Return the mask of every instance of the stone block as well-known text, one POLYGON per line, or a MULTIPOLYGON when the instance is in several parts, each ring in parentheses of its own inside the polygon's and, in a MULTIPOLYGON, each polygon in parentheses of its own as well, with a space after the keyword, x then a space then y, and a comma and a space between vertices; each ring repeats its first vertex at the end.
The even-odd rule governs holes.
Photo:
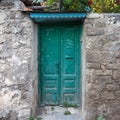
POLYGON ((9 117, 10 114, 10 111, 11 109, 5 106, 4 107, 5 109, 0 110, 0 119, 3 120, 9 120, 10 115, 9 117))
POLYGON ((3 44, 6 40, 4 36, 5 35, 0 35, 0 44, 3 44))
POLYGON ((87 18, 92 19, 98 19, 103 17, 103 15, 102 14, 98 14, 92 13, 94 14, 89 14, 88 13, 87 18))
POLYGON ((103 20, 99 19, 101 20, 96 20, 95 23, 95 27, 98 28, 104 28, 105 30, 106 25, 105 20, 103 20))
MULTIPOLYGON (((105 36, 106 40, 107 40, 111 43, 116 42, 120 42, 118 41, 119 39, 119 34, 115 33, 115 31, 112 31, 112 33, 109 33, 109 34, 105 36)), ((113 45, 114 45, 114 44, 113 43, 113 45)))
POLYGON ((85 19, 85 23, 84 21, 85 26, 88 26, 85 24, 92 25, 93 25, 94 21, 94 19, 85 19))
POLYGON ((98 51, 91 51, 87 50, 86 53, 86 62, 91 63, 99 63, 100 62, 100 58, 99 53, 98 51))
POLYGON ((10 113, 9 117, 10 115, 10 120, 17 120, 18 119, 17 116, 18 116, 17 111, 13 110, 12 109, 10 113))
POLYGON ((116 81, 116 79, 120 80, 120 70, 117 70, 113 72, 113 79, 115 79, 116 81))
POLYGON ((5 12, 1 13, 0 14, 0 24, 6 23, 5 22, 5 20, 7 16, 6 16, 5 12))
POLYGON ((3 33, 3 27, 4 26, 0 25, 0 35, 4 34, 3 33))
POLYGON ((88 93, 88 98, 86 99, 90 100, 88 99, 93 100, 99 99, 99 93, 95 90, 92 90, 88 91, 87 95, 88 93))
POLYGON ((5 64, 1 64, 0 62, 0 72, 5 72, 5 71, 7 67, 7 65, 5 64))
POLYGON ((102 115, 105 115, 107 112, 107 105, 104 103, 100 103, 102 104, 99 104, 98 108, 98 112, 102 115))
POLYGON ((111 64, 107 64, 107 69, 112 70, 119 70, 120 68, 120 63, 109 63, 111 64))
MULTIPOLYGON (((109 51, 105 51, 91 50, 87 50, 86 53, 86 61, 89 63, 102 63, 100 64, 104 63, 108 63, 110 59, 110 52, 109 51)), ((111 57, 111 59, 112 59, 112 58, 111 57)))
POLYGON ((31 109, 29 108, 25 108, 27 109, 23 109, 19 110, 18 116, 18 120, 26 120, 30 117, 31 113, 31 109))
POLYGON ((16 12, 11 11, 9 14, 10 19, 23 19, 24 17, 24 16, 21 12, 15 11, 16 12))
POLYGON ((104 75, 102 76, 111 76, 112 74, 112 70, 96 70, 96 75, 100 76, 104 75))
POLYGON ((104 89, 105 91, 106 81, 97 81, 96 79, 96 82, 93 86, 93 88, 97 91, 99 92, 97 93, 100 93, 104 91, 104 89))
POLYGON ((102 93, 102 100, 114 100, 115 98, 115 96, 113 92, 110 92, 106 91, 102 93))
MULTIPOLYGON (((114 38, 117 40, 114 42, 109 42, 108 46, 106 43, 106 46, 103 47, 109 50, 114 51, 115 51, 119 50, 120 46, 120 43, 119 38, 114 38)), ((119 52, 114 52, 117 53, 119 52)))
POLYGON ((96 52, 96 50, 103 51, 104 50, 103 46, 105 42, 104 37, 102 36, 99 37, 95 36, 91 38, 88 42, 91 46, 90 45, 90 49, 94 49, 96 52))
POLYGON ((118 101, 113 101, 115 102, 107 103, 107 116, 112 115, 114 116, 119 115, 120 107, 120 102, 118 101))
POLYGON ((99 70, 100 68, 100 63, 87 63, 87 69, 92 69, 99 70))
POLYGON ((114 115, 116 116, 112 116, 111 119, 112 120, 120 120, 120 115, 114 115))
POLYGON ((101 59, 100 58, 100 63, 103 64, 104 63, 105 64, 109 63, 112 58, 111 57, 110 51, 106 50, 108 51, 104 50, 106 51, 100 51, 100 54, 99 55, 101 59))
POLYGON ((120 100, 120 90, 119 90, 115 92, 116 99, 120 100))
POLYGON ((109 57, 108 55, 109 60, 108 58, 108 63, 116 63, 117 59, 116 58, 116 51, 109 51, 109 57))
POLYGON ((100 36, 105 34, 103 33, 105 33, 103 28, 95 28, 97 29, 93 28, 87 28, 86 32, 87 36, 100 36))
POLYGON ((119 85, 112 83, 111 84, 107 84, 106 87, 107 90, 112 91, 118 90, 120 88, 119 85))
POLYGON ((86 79, 87 83, 95 83, 95 70, 93 69, 87 69, 86 72, 86 79))

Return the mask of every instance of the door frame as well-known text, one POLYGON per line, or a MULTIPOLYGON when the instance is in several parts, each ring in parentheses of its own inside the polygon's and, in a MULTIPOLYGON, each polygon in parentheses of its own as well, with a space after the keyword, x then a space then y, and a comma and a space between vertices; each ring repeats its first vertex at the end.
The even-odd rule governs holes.
MULTIPOLYGON (((79 48, 78 55, 79 53, 78 57, 79 55, 79 61, 81 62, 77 62, 79 63, 78 78, 79 76, 78 80, 79 84, 78 83, 79 87, 78 85, 79 91, 78 89, 79 93, 79 97, 78 95, 79 99, 80 103, 79 101, 81 107, 82 105, 82 76, 81 78, 82 72, 82 67, 81 69, 82 60, 81 60, 82 58, 82 51, 81 53, 82 49, 82 41, 81 41, 83 22, 79 21, 81 22, 68 22, 70 23, 67 22, 67 25, 71 25, 71 23, 73 24, 72 25, 78 24, 79 26, 80 35, 78 36, 80 36, 79 43, 79 48)), ((40 34, 38 34, 38 106, 42 106, 41 102, 42 100, 42 96, 41 98, 42 94, 42 86, 41 82, 42 84, 41 75, 41 58, 40 53, 41 55, 40 50, 42 45, 41 42, 41 38, 40 34)), ((41 29, 41 26, 46 25, 50 25, 48 24, 53 25, 65 25, 66 23, 64 22, 65 23, 61 22, 59 22, 55 23, 57 22, 53 22, 51 23, 39 23, 38 26, 38 33, 40 33, 41 29)))

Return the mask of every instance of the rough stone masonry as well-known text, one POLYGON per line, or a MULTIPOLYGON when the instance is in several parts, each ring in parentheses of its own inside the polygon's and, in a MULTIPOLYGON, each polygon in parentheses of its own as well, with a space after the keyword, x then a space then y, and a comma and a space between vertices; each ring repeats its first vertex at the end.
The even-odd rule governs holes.
MULTIPOLYGON (((35 46, 33 36, 32 38, 33 32, 33 22, 29 19, 28 15, 23 13, 18 10, 21 4, 19 0, 2 0, 0 4, 0 120, 27 120, 32 113, 33 115, 35 108, 33 104, 35 100, 34 93, 34 85, 37 78, 37 73, 34 73, 38 70, 33 65, 35 61, 32 59, 37 56, 37 52, 33 54, 33 49, 38 46, 35 46)), ((85 119, 83 120, 97 120, 98 116, 104 116, 105 120, 120 120, 120 14, 94 14, 90 13, 87 17, 84 23, 83 34, 82 39, 83 49, 84 65, 82 65, 84 68, 82 72, 84 76, 82 80, 83 86, 84 84, 83 91, 84 102, 82 101, 84 107, 85 119)))
POLYGON ((105 120, 120 120, 120 14, 90 14, 85 21, 84 26, 84 37, 83 41, 84 45, 86 62, 85 77, 86 79, 82 82, 85 82, 85 108, 87 112, 86 115, 86 120, 97 120, 98 115, 99 116, 104 116, 105 120))
POLYGON ((27 120, 28 116, 30 116, 31 111, 32 99, 32 76, 31 57, 31 51, 32 31, 32 27, 31 20, 24 14, 23 14, 19 11, 18 10, 19 2, 15 0, 2 0, 0 4, 0 120, 18 120, 16 119, 23 120, 27 120))

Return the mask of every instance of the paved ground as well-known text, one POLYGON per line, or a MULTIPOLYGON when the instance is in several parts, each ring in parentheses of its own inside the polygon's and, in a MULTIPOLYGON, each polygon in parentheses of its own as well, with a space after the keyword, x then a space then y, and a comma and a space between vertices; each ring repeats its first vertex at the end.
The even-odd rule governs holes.
POLYGON ((42 120, 82 120, 81 116, 79 115, 68 115, 58 114, 54 114, 56 115, 51 115, 41 116, 42 120))
POLYGON ((38 112, 40 112, 40 116, 42 119, 43 120, 82 120, 80 108, 68 108, 68 109, 63 107, 55 106, 56 107, 48 106, 44 108, 41 108, 41 111, 38 112), (71 115, 64 115, 65 111, 70 111, 71 115))

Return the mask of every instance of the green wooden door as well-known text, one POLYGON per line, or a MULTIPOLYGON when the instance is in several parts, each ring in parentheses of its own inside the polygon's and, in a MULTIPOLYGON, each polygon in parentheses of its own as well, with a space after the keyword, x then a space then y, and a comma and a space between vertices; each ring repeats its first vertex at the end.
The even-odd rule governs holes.
POLYGON ((38 46, 39 53, 40 53, 38 58, 39 68, 39 98, 40 96, 39 102, 41 101, 42 104, 49 105, 59 105, 64 103, 65 102, 75 104, 79 104, 80 100, 80 53, 81 49, 80 36, 82 29, 81 25, 79 24, 69 24, 65 25, 61 24, 56 24, 58 25, 45 25, 39 26, 39 43, 38 41, 39 47, 38 46))

